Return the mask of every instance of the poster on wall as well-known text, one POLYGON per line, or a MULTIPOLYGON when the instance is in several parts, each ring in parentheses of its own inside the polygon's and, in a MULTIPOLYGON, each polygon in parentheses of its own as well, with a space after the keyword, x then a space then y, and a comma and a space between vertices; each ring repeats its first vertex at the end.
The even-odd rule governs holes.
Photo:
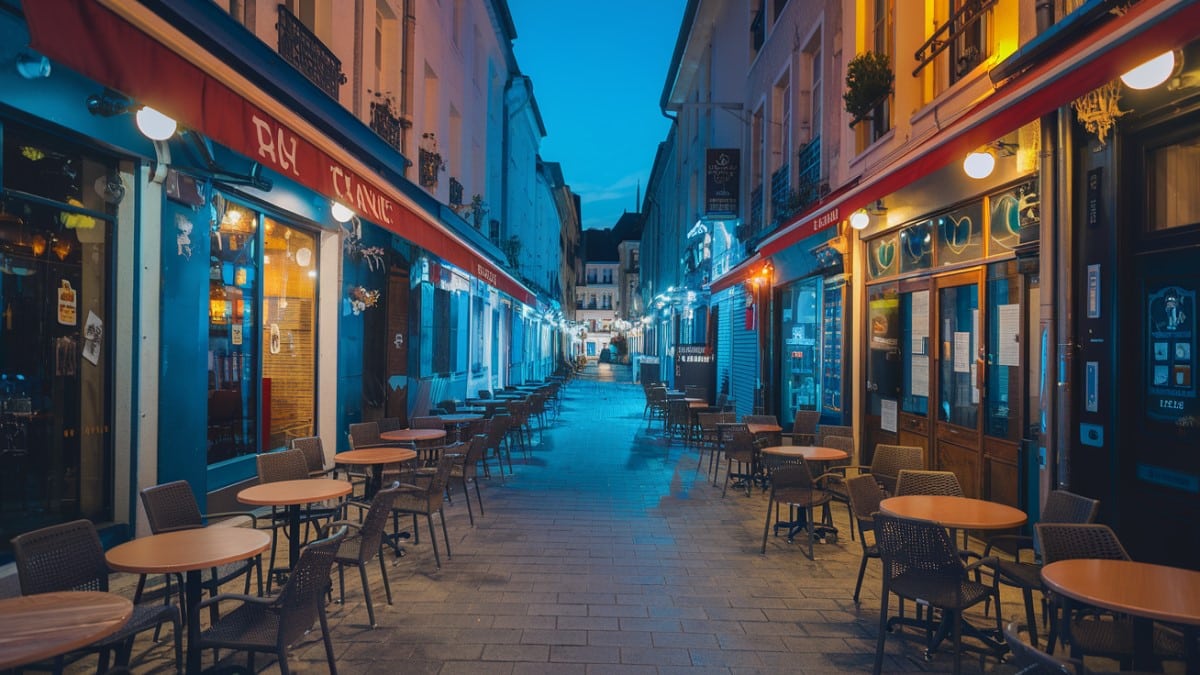
POLYGON ((1195 414, 1196 385, 1194 380, 1195 362, 1196 290, 1175 285, 1149 289, 1146 303, 1148 331, 1146 380, 1148 416, 1161 420, 1176 420, 1195 414))
POLYGON ((870 300, 869 305, 870 317, 869 321, 870 331, 870 341, 869 345, 871 349, 892 350, 897 349, 899 344, 898 331, 898 321, 899 299, 893 296, 874 299, 870 300))

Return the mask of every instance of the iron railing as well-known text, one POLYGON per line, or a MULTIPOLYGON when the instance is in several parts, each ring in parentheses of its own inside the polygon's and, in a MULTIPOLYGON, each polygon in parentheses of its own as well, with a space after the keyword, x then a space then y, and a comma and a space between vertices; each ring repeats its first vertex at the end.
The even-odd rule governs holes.
POLYGON ((370 128, 387 143, 397 151, 403 153, 403 131, 406 126, 403 119, 396 115, 392 106, 388 103, 372 101, 371 106, 371 115, 370 128))
POLYGON ((449 177, 449 204, 455 206, 461 206, 463 203, 463 195, 464 189, 463 184, 454 177, 449 177))
POLYGON ((341 69, 341 62, 327 46, 314 34, 284 5, 280 4, 278 8, 278 21, 276 25, 278 33, 278 51, 282 57, 336 101, 339 97, 339 87, 348 80, 341 69))

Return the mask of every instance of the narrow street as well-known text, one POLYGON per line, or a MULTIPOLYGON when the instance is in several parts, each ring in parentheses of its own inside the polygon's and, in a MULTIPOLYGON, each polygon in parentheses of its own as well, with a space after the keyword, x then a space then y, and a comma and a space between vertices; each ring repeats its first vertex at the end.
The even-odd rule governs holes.
MULTIPOLYGON (((388 557, 394 604, 386 607, 377 565, 368 567, 379 613, 379 628, 369 628, 355 572, 348 570, 346 606, 329 605, 333 640, 341 673, 751 673, 869 672, 873 659, 878 611, 878 561, 869 563, 860 609, 850 601, 862 549, 847 536, 845 506, 834 505, 834 517, 843 534, 836 543, 817 544, 814 563, 782 537, 769 539, 766 556, 758 554, 767 497, 730 490, 725 499, 697 469, 696 451, 661 439, 657 422, 647 430, 641 387, 631 382, 628 366, 592 365, 566 389, 560 417, 539 434, 528 457, 514 448, 515 475, 485 479, 482 488, 485 512, 471 528, 458 489, 447 511, 453 557, 437 572, 426 537, 397 562, 388 557)), ((904 639, 889 635, 884 672, 949 672, 953 661, 948 653, 924 663, 921 637, 912 631, 904 639)), ((317 632, 292 652, 293 668, 325 673, 324 653, 317 632)), ((135 672, 170 672, 168 642, 150 650, 151 661, 134 662, 135 672)), ((1006 613, 1019 612, 1019 598, 1006 596, 1006 613)), ((978 672, 978 661, 967 655, 963 671, 978 672)), ((1010 672, 992 660, 984 665, 990 672, 1010 672)), ((244 664, 244 653, 225 657, 228 664, 244 664)), ((114 577, 118 586, 136 582, 132 575, 114 577)), ((273 663, 264 672, 279 672, 273 663)))

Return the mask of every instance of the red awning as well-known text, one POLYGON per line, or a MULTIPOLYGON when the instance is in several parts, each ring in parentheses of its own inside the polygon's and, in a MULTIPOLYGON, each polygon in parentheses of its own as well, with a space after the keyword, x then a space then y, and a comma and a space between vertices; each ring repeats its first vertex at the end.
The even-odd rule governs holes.
MULTIPOLYGON (((1179 47, 1197 38, 1200 24, 1200 4, 1192 0, 1141 0, 1122 16, 1118 16, 1053 57, 1010 79, 977 105, 926 140, 916 145, 881 173, 864 178, 860 184, 836 198, 825 200, 760 242, 759 251, 764 257, 778 253, 821 229, 814 226, 831 218, 835 221, 962 158, 966 153, 1046 114, 1117 77, 1131 67, 1171 48, 1179 47)), ((746 270, 741 264, 729 274, 746 270)))
MULTIPOLYGON (((452 233, 434 218, 410 207, 400 190, 377 176, 347 152, 323 150, 316 131, 291 128, 221 80, 108 9, 90 0, 36 0, 23 3, 34 49, 96 81, 170 115, 184 125, 333 200, 340 201, 365 217, 533 307, 537 301, 535 295, 452 233)), ((195 60, 215 60, 207 52, 196 55, 195 60)))

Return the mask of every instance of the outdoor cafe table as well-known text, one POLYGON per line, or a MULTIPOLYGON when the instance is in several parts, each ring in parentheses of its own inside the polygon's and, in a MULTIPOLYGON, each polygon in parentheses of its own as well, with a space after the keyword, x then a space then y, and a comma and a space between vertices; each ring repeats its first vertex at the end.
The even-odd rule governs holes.
POLYGON ((492 416, 496 413, 497 408, 508 406, 509 401, 502 399, 468 399, 467 402, 471 406, 485 409, 485 415, 492 416))
POLYGON ((352 483, 337 479, 316 478, 263 483, 243 489, 237 495, 238 502, 258 506, 282 506, 287 508, 289 523, 289 570, 295 567, 298 560, 300 550, 301 506, 317 502, 343 497, 352 491, 352 483))
POLYGON ((1153 620, 1183 624, 1185 637, 1187 673, 1194 675, 1200 672, 1200 651, 1197 647, 1197 628, 1200 624, 1200 572, 1180 568, 1123 560, 1073 559, 1053 562, 1042 567, 1042 579, 1048 589, 1079 602, 1133 616, 1134 633, 1134 668, 1140 670, 1154 670, 1153 641, 1153 620))
MULTIPOLYGON (((785 460, 798 458, 802 458, 810 462, 824 462, 848 459, 849 455, 845 450, 820 446, 808 446, 782 445, 780 446, 770 446, 762 449, 762 454, 767 455, 785 460)), ((777 522, 775 528, 789 527, 788 537, 789 541, 793 538, 798 531, 806 527, 806 522, 801 519, 806 517, 804 510, 799 508, 799 519, 789 522, 777 522)), ((838 532, 831 524, 819 526, 814 522, 814 534, 819 534, 824 541, 829 532, 838 532)))
MULTIPOLYGON (((893 516, 931 521, 950 529, 950 539, 953 544, 957 540, 957 529, 1000 530, 1021 526, 1028 518, 1023 511, 1007 505, 985 500, 964 497, 940 495, 906 495, 883 499, 880 504, 880 511, 893 516)), ((1002 653, 1005 647, 985 632, 962 620, 963 635, 971 635, 980 640, 994 652, 1002 653)), ((949 626, 944 620, 928 647, 930 654, 945 636, 949 626)), ((894 617, 888 621, 889 628, 896 622, 905 623, 900 617, 894 617)))
POLYGON ((442 421, 448 432, 452 429, 454 433, 451 439, 453 442, 459 440, 459 432, 460 428, 470 422, 483 419, 483 415, 479 414, 461 414, 455 413, 453 414, 445 414, 435 416, 442 421))
POLYGON ((202 571, 225 564, 249 559, 267 550, 271 543, 271 536, 266 532, 250 528, 217 526, 175 531, 142 537, 119 545, 106 552, 106 560, 110 568, 118 571, 142 574, 166 574, 185 573, 185 603, 188 614, 187 621, 186 672, 190 675, 200 672, 201 654, 198 643, 202 586, 202 571))
POLYGON ((417 457, 416 451, 412 449, 403 447, 374 447, 345 451, 335 454, 334 460, 337 464, 360 465, 367 465, 371 467, 371 474, 366 487, 365 496, 368 501, 374 497, 381 487, 382 474, 384 465, 389 464, 397 464, 413 460, 417 457))
POLYGON ((109 636, 125 625, 132 614, 133 606, 130 600, 112 593, 96 591, 63 591, 13 597, 0 600, 0 671, 18 667, 63 654, 109 636))
POLYGON ((380 434, 380 438, 385 441, 394 442, 408 442, 415 443, 425 441, 443 440, 446 436, 446 431, 437 429, 402 429, 383 432, 380 434))

